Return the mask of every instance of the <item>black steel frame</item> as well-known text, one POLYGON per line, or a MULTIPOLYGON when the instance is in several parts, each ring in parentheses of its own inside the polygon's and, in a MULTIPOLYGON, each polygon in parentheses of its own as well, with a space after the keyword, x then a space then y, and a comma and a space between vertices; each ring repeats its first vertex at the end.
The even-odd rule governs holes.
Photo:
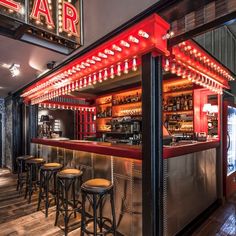
POLYGON ((161 57, 156 57, 150 53, 142 57, 142 109, 143 119, 142 126, 143 130, 142 137, 143 142, 142 145, 142 193, 142 204, 143 213, 142 217, 143 235, 156 236, 163 235, 163 173, 162 140, 162 70, 161 57))

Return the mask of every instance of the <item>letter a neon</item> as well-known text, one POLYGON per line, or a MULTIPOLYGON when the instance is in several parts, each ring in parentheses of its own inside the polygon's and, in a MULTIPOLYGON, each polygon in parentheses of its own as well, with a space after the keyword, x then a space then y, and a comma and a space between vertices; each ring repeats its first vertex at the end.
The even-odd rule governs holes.
POLYGON ((46 23, 52 27, 56 27, 55 26, 53 22, 52 17, 49 10, 48 1, 46 0, 36 0, 34 3, 33 9, 31 15, 31 17, 35 19, 36 20, 40 21, 40 16, 44 16, 46 20, 46 23))

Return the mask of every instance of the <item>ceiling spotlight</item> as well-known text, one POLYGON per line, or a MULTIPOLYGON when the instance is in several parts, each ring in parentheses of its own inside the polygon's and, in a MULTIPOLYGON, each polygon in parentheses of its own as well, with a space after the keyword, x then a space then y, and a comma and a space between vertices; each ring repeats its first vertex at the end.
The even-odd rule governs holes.
POLYGON ((10 73, 11 71, 11 76, 14 77, 18 76, 20 73, 20 68, 19 70, 20 66, 19 64, 13 64, 9 67, 10 73))

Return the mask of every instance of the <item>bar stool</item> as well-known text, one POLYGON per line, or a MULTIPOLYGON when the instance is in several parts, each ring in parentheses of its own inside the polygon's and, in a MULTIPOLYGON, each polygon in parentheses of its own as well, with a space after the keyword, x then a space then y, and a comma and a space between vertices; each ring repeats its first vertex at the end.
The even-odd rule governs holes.
POLYGON ((17 168, 17 184, 16 191, 20 191, 18 192, 21 193, 23 188, 23 186, 26 182, 25 167, 25 162, 30 159, 34 158, 34 156, 28 155, 23 155, 25 156, 20 156, 16 158, 17 168))
POLYGON ((82 207, 81 230, 81 236, 85 233, 89 235, 105 235, 109 233, 113 233, 113 235, 116 235, 116 226, 115 211, 113 191, 113 185, 110 180, 102 179, 91 179, 82 184, 81 188, 82 200, 82 207), (112 216, 112 220, 108 218, 103 216, 103 210, 104 200, 107 195, 111 196, 110 197, 111 210, 112 216), (93 216, 89 216, 89 215, 86 211, 85 206, 86 200, 87 198, 92 205, 93 209, 93 216), (93 222, 93 232, 88 229, 88 224, 93 222), (97 216, 97 209, 99 209, 99 216, 97 216), (110 226, 106 224, 108 222, 110 226), (87 218, 88 215, 88 220, 87 218))
POLYGON ((37 211, 41 210, 40 209, 42 199, 43 200, 45 201, 45 216, 48 217, 48 209, 52 200, 54 200, 56 205, 56 177, 57 173, 61 170, 63 166, 59 163, 48 163, 41 166, 40 171, 40 178, 39 191, 38 204, 37 211), (51 190, 50 187, 50 181, 54 182, 53 183, 53 186, 51 190), (51 200, 49 195, 53 196, 52 197, 51 200))
POLYGON ((76 199, 76 190, 75 188, 76 180, 80 181, 78 185, 79 187, 82 183, 82 177, 83 173, 81 170, 75 169, 65 169, 57 173, 57 194, 56 201, 57 203, 56 212, 55 227, 58 223, 58 219, 60 214, 64 216, 64 231, 66 236, 68 233, 68 223, 73 213, 75 218, 76 216, 76 212, 79 211, 81 206, 79 206, 80 201, 76 199), (71 193, 71 195, 69 198, 69 193, 71 193))
POLYGON ((34 158, 26 161, 27 173, 26 180, 26 184, 25 197, 26 199, 28 194, 28 203, 31 203, 31 198, 34 190, 33 188, 37 189, 37 187, 39 183, 38 176, 40 167, 45 163, 44 159, 42 158, 34 158))

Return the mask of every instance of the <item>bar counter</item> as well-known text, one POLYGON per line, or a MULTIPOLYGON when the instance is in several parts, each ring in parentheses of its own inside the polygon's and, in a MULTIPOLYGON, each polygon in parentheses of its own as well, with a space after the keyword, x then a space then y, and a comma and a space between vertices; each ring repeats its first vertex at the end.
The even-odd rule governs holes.
MULTIPOLYGON (((78 140, 71 140, 49 139, 44 139, 36 138, 32 139, 32 143, 45 145, 73 150, 82 151, 99 154, 122 157, 142 160, 142 154, 141 145, 129 145, 115 144, 103 142, 97 142, 78 140)), ((185 155, 196 152, 219 147, 219 140, 209 140, 211 141, 193 143, 176 146, 164 146, 163 151, 163 158, 166 159, 178 156, 185 155)))
MULTIPOLYGON (((33 139, 31 145, 31 154, 39 157, 43 157, 47 162, 59 162, 66 168, 78 168, 83 170, 84 174, 83 179, 85 180, 93 178, 105 178, 110 179, 114 183, 116 216, 118 220, 117 229, 123 235, 141 236, 142 228, 142 196, 141 192, 142 186, 142 151, 141 146, 131 145, 112 144, 108 143, 77 140, 39 139, 33 139)), ((165 184, 164 195, 166 199, 165 205, 168 213, 165 217, 165 235, 170 236, 174 235, 179 232, 189 223, 212 204, 217 198, 216 170, 219 142, 217 139, 204 142, 188 142, 184 144, 174 144, 177 146, 164 146, 163 150, 164 166, 165 171, 164 180, 165 184)), ((105 212, 109 217, 109 206, 105 206, 105 212)))

